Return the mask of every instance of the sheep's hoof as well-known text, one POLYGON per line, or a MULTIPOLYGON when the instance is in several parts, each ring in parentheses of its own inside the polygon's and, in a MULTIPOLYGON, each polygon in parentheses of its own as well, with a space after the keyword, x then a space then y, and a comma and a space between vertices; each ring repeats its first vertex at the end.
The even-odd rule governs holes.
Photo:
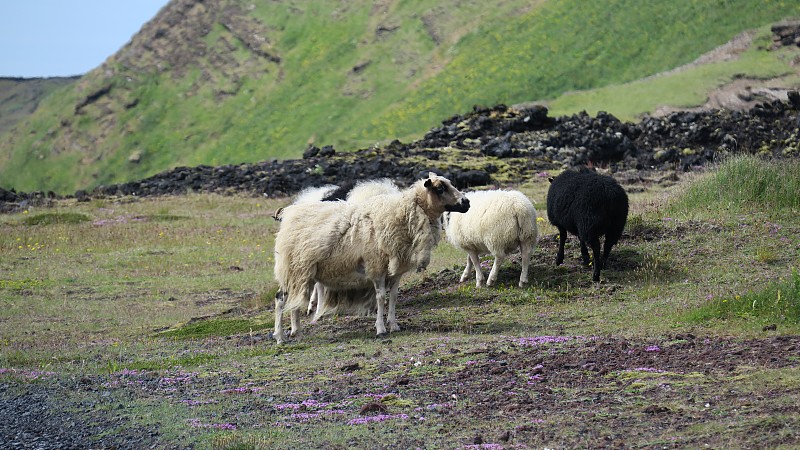
POLYGON ((390 327, 390 331, 393 332, 397 332, 401 330, 402 329, 398 326, 400 325, 394 325, 390 327))
POLYGON ((379 338, 385 338, 389 336, 389 332, 384 332, 382 333, 377 333, 376 337, 379 338))
POLYGON ((269 335, 269 339, 275 339, 277 345, 280 345, 284 343, 284 339, 278 335, 272 332, 270 332, 269 335))

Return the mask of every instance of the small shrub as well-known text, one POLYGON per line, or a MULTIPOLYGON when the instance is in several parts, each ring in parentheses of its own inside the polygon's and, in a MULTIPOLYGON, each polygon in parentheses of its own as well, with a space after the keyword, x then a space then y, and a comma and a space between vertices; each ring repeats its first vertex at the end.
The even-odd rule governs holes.
POLYGON ((766 247, 757 248, 755 257, 758 262, 766 264, 771 264, 777 262, 780 258, 778 254, 774 249, 766 247))
POLYGON ((24 224, 29 226, 40 225, 67 224, 77 224, 91 220, 86 214, 68 212, 66 213, 45 213, 37 214, 27 217, 23 221, 24 224))
POLYGON ((169 222, 181 220, 189 218, 184 216, 162 213, 154 214, 142 216, 140 217, 146 220, 154 222, 169 222))

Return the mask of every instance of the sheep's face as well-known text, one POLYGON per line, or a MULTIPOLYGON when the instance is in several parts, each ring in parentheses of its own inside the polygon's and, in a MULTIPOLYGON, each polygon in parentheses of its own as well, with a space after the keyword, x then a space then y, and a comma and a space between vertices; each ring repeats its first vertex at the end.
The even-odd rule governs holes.
POLYGON ((469 207, 469 201, 464 194, 455 188, 448 179, 437 175, 431 172, 428 179, 425 179, 424 186, 443 207, 445 211, 464 213, 468 211, 469 207))

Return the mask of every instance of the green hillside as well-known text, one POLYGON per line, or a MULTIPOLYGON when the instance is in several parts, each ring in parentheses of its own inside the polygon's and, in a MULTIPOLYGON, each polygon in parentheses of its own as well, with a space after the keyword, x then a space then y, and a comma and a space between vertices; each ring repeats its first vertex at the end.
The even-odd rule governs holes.
POLYGON ((291 3, 218 0, 196 3, 174 0, 123 49, 74 85, 61 89, 41 103, 37 111, 14 130, 0 135, 0 186, 22 190, 51 189, 62 192, 144 177, 177 165, 222 164, 299 156, 308 144, 333 145, 340 151, 354 150, 397 138, 409 142, 449 116, 462 113, 474 106, 549 100, 558 114, 594 109, 598 94, 609 106, 600 108, 629 119, 663 104, 686 105, 686 83, 696 83, 692 98, 704 101, 703 91, 742 75, 770 77, 792 72, 787 59, 755 47, 742 61, 719 66, 711 73, 682 74, 681 82, 637 85, 637 90, 624 87, 641 79, 690 62, 745 30, 761 28, 784 18, 800 16, 800 2, 769 0, 677 0, 669 2, 505 0, 488 7, 479 1, 361 1, 297 0, 291 3), (572 94, 568 103, 557 104, 562 94, 575 91, 593 92, 587 99, 572 94), (651 86, 658 87, 658 96, 651 96, 651 86), (620 89, 609 96, 603 89, 620 89))
POLYGON ((78 77, 53 77, 49 78, 0 78, 0 134, 12 128, 18 122, 33 112, 38 105, 41 99, 58 87, 73 83, 78 77))

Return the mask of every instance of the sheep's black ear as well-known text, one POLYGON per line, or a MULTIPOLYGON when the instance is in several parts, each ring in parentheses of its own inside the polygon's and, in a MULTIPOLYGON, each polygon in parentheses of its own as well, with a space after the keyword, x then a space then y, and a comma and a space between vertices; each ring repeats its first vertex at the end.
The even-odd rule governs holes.
POLYGON ((424 186, 429 189, 432 188, 433 184, 431 179, 429 178, 430 179, 426 179, 424 183, 424 186))
POLYGON ((555 177, 548 177, 548 181, 551 183, 553 182, 554 178, 555 177))

